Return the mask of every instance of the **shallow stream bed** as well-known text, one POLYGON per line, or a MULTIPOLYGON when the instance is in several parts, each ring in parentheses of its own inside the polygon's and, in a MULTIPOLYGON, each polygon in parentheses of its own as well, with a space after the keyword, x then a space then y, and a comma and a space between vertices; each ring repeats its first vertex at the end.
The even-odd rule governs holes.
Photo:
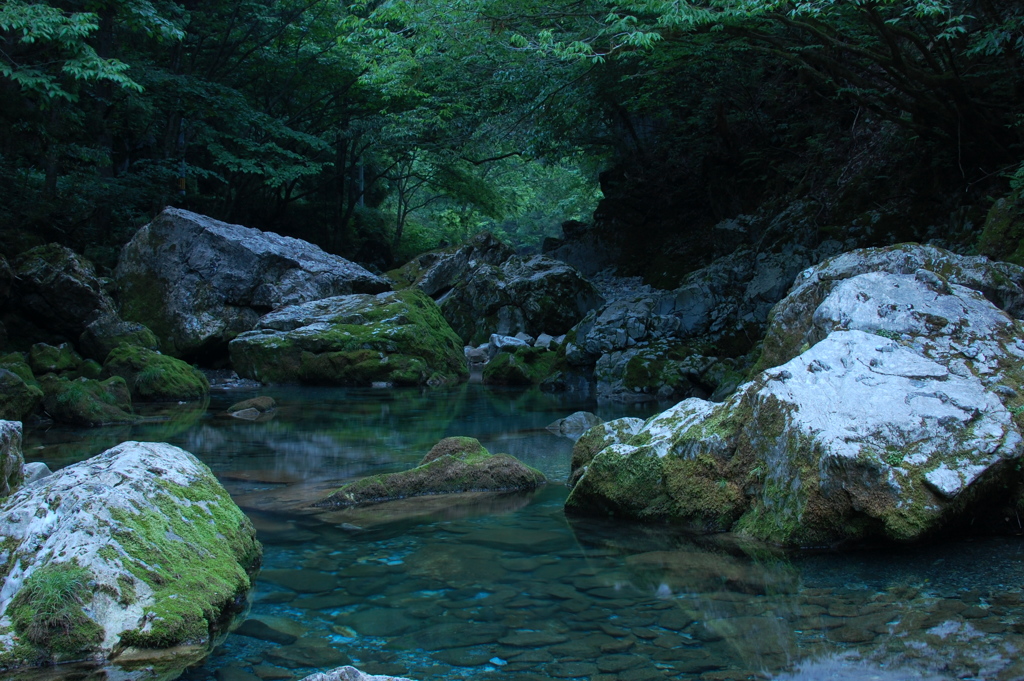
POLYGON ((245 423, 221 415, 228 405, 256 393, 215 393, 209 404, 146 412, 154 420, 128 428, 27 431, 25 457, 59 467, 88 457, 124 440, 161 440, 186 448, 207 462, 257 526, 266 554, 247 621, 200 664, 181 673, 182 681, 245 681, 290 679, 350 663, 370 673, 402 675, 415 679, 589 679, 604 681, 778 678, 823 679, 1024 679, 1024 544, 1017 536, 884 551, 785 553, 727 536, 691 538, 665 528, 566 517, 563 511, 572 441, 547 432, 543 426, 581 408, 607 418, 648 415, 657 409, 594 404, 576 399, 468 385, 441 391, 267 388, 279 405, 273 420, 245 423), (453 435, 475 436, 493 452, 507 452, 544 471, 551 484, 534 494, 419 499, 356 511, 326 512, 308 506, 346 479, 411 467, 440 438, 453 435))

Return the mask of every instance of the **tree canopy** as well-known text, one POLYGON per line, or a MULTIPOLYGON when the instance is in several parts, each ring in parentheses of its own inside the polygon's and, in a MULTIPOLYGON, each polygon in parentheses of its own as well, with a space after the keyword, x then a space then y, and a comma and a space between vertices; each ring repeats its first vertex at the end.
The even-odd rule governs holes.
POLYGON ((8 0, 0 9, 0 177, 6 189, 0 217, 10 251, 34 239, 62 241, 109 264, 122 242, 164 204, 181 205, 219 218, 308 238, 331 250, 384 267, 421 250, 489 228, 522 245, 536 244, 566 219, 588 219, 599 197, 595 178, 602 169, 605 200, 597 217, 611 223, 653 225, 666 216, 652 232, 734 216, 782 196, 816 202, 823 222, 877 206, 932 216, 966 205, 982 207, 1015 176, 1024 181, 1021 103, 1024 9, 1010 1, 925 0, 775 1, 562 0, 555 2, 476 0, 231 0, 8 0))

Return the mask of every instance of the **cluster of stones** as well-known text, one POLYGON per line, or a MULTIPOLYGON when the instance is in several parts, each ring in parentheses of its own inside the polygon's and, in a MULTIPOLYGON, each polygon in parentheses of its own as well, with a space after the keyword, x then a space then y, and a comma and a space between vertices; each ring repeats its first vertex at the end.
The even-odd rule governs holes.
POLYGON ((1018 314, 1023 268, 978 257, 963 257, 932 247, 901 246, 844 253, 802 273, 788 296, 774 308, 757 374, 722 404, 691 397, 643 424, 628 423, 583 437, 574 454, 573 488, 567 508, 652 520, 670 519, 699 531, 732 530, 786 545, 819 545, 852 540, 917 541, 959 524, 1002 525, 1024 497, 1024 479, 1020 471, 1024 368, 1024 324, 999 307, 1018 314))

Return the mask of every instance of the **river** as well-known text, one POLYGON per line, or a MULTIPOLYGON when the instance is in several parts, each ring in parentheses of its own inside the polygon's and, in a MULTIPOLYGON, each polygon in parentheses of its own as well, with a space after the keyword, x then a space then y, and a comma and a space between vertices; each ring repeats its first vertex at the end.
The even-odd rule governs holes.
MULTIPOLYGON (((600 518, 567 518, 563 511, 572 441, 545 431, 546 424, 582 408, 605 418, 651 415, 659 406, 634 407, 470 384, 443 390, 389 390, 268 387, 261 392, 279 403, 274 419, 247 423, 222 415, 227 406, 256 392, 214 393, 208 404, 147 410, 148 422, 124 428, 26 430, 25 457, 60 468, 128 439, 166 441, 189 450, 207 463, 255 524, 266 553, 245 625, 222 641, 203 662, 180 673, 182 681, 269 681, 290 679, 350 663, 369 673, 402 675, 421 681, 464 678, 521 681, 556 678, 602 681, 784 679, 1024 679, 1024 546, 1019 537, 961 540, 940 546, 849 552, 786 553, 727 535, 693 538, 660 526, 641 526, 600 518), (347 479, 412 467, 442 436, 473 435, 493 452, 509 452, 548 475, 549 485, 532 494, 428 498, 341 512, 316 511, 308 505, 347 479)), ((114 668, 74 678, 118 678, 114 668)))

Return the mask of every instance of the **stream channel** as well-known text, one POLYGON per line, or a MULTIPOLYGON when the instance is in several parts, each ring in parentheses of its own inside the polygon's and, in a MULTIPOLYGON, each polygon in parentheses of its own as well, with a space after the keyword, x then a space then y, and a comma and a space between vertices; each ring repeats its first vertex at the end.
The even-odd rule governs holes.
MULTIPOLYGON (((544 430, 548 423, 583 408, 606 419, 654 414, 669 404, 634 407, 471 384, 439 391, 267 387, 259 392, 278 401, 275 417, 265 422, 244 422, 222 416, 229 405, 257 392, 214 392, 208 404, 178 406, 173 416, 123 428, 26 430, 25 459, 63 468, 125 440, 166 441, 189 450, 207 463, 254 523, 266 553, 243 632, 228 635, 203 662, 180 673, 181 681, 265 681, 293 679, 348 663, 373 674, 394 674, 422 681, 446 679, 592 679, 596 681, 783 679, 1024 679, 1024 544, 1019 537, 961 540, 937 546, 850 552, 783 552, 726 535, 695 537, 608 519, 567 517, 563 511, 572 441, 544 430), (532 494, 423 498, 343 512, 308 509, 308 505, 350 478, 413 467, 437 440, 452 435, 474 436, 493 452, 509 452, 548 475, 549 485, 532 494)), ((119 678, 113 669, 73 678, 119 678)))

